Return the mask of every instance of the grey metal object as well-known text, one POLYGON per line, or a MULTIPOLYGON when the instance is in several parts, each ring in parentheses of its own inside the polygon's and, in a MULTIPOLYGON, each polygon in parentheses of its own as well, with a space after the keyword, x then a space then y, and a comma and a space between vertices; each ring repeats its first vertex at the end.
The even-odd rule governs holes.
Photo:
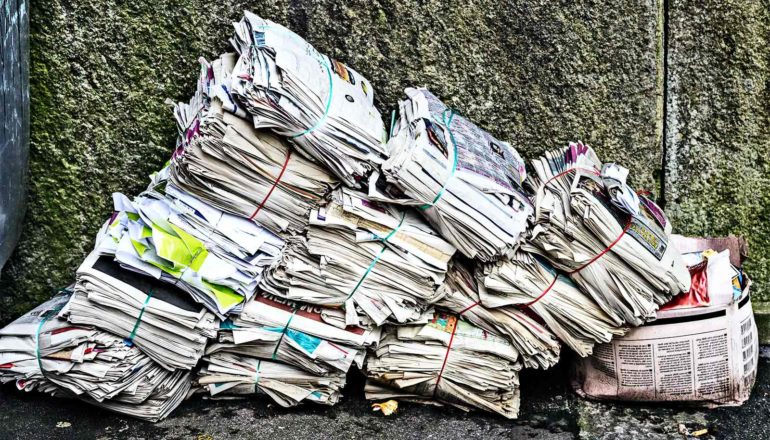
POLYGON ((25 209, 26 183, 27 166, 29 146, 29 87, 28 4, 27 0, 0 0, 0 270, 6 262, 13 250, 19 237, 25 209))

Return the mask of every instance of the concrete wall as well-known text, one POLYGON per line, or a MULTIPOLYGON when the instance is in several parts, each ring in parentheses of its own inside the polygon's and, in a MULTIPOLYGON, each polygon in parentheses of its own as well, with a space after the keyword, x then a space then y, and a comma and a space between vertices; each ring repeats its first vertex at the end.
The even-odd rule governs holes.
MULTIPOLYGON (((583 2, 462 0, 440 1, 331 1, 293 0, 288 2, 175 0, 119 2, 101 0, 68 2, 53 0, 31 4, 31 84, 32 116, 29 209, 20 245, 0 277, 1 319, 15 316, 73 279, 73 271, 90 248, 96 231, 111 209, 110 192, 134 194, 144 187, 147 176, 168 158, 176 131, 164 98, 183 100, 193 91, 198 56, 212 57, 226 49, 230 26, 244 8, 289 26, 321 50, 353 66, 375 84, 379 109, 388 114, 406 86, 426 85, 461 112, 513 144, 527 157, 577 138, 591 143, 605 161, 620 161, 632 170, 634 185, 665 195, 679 231, 703 234, 744 233, 761 244, 770 235, 770 225, 759 221, 768 203, 763 169, 754 171, 753 159, 768 157, 760 148, 767 142, 765 91, 766 36, 754 35, 769 22, 758 1, 729 6, 713 1, 715 13, 685 2, 672 1, 668 13, 669 44, 664 46, 665 12, 662 4, 654 1, 583 2), (732 84, 722 106, 709 108, 722 91, 722 79, 732 84), (720 72, 709 71, 709 62, 722 62, 720 72), (721 26, 723 31, 714 35, 709 29, 721 26), (706 179, 696 176, 708 169, 706 179)), ((768 267, 770 252, 754 245, 752 269, 758 281, 768 267)), ((764 296, 765 283, 758 282, 755 291, 764 296)))

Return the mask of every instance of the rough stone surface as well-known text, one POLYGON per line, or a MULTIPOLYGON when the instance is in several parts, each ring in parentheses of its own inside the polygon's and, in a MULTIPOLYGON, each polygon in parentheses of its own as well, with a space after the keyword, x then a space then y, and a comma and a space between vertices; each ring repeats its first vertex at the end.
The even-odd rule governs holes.
POLYGON ((770 14, 766 2, 749 0, 731 1, 696 1, 670 0, 669 5, 668 84, 665 183, 666 209, 678 229, 686 234, 719 236, 731 233, 747 237, 750 244, 750 258, 747 269, 755 282, 752 288, 755 298, 770 301, 770 146, 770 14))
POLYGON ((85 1, 50 0, 31 4, 31 71, 32 129, 29 211, 20 245, 1 275, 2 320, 23 312, 72 279, 74 270, 92 244, 94 234, 111 209, 110 192, 121 191, 135 195, 145 184, 147 176, 168 158, 175 134, 171 114, 162 102, 167 98, 183 100, 193 91, 197 56, 211 57, 226 49, 231 20, 238 20, 244 7, 289 26, 323 51, 355 67, 375 84, 378 106, 387 116, 406 86, 426 85, 457 109, 530 155, 579 138, 592 144, 606 161, 619 160, 631 167, 637 186, 656 189, 662 160, 659 138, 659 5, 652 1, 623 1, 608 7, 602 2, 513 1, 502 4, 493 0, 456 1, 313 1, 251 2, 231 0, 85 1))

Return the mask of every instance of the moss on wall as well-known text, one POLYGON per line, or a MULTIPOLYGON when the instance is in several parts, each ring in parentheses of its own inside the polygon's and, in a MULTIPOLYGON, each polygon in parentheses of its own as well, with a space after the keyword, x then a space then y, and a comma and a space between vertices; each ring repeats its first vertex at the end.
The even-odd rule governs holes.
POLYGON ((670 27, 669 34, 666 171, 666 208, 677 228, 688 234, 718 236, 732 234, 746 236, 749 242, 750 257, 747 268, 754 281, 753 292, 761 301, 770 299, 770 206, 770 13, 765 2, 749 0, 733 1, 690 1, 674 0, 669 3, 670 27))
POLYGON ((48 296, 52 289, 70 282, 77 265, 90 249, 95 232, 111 210, 111 191, 138 193, 145 185, 147 176, 168 158, 175 135, 173 120, 163 101, 167 98, 182 100, 193 91, 198 56, 212 57, 226 49, 231 23, 246 9, 288 25, 324 52, 352 65, 375 84, 378 107, 387 115, 407 86, 426 85, 461 112, 529 155, 579 139, 592 143, 605 161, 621 161, 632 169, 637 186, 657 189, 662 160, 658 126, 659 66, 658 48, 659 5, 652 1, 622 1, 610 7, 600 1, 566 2, 520 0, 502 3, 493 0, 319 1, 258 2, 185 0, 89 1, 50 0, 31 4, 31 84, 32 116, 29 208, 21 243, 0 278, 3 320, 16 315, 48 296))

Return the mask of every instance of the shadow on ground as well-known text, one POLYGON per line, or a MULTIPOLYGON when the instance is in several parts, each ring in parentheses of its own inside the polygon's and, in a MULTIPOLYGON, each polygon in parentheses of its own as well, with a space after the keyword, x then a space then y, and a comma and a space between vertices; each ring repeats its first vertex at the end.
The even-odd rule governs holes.
POLYGON ((468 414, 458 410, 402 403, 397 414, 387 418, 371 412, 369 403, 363 399, 362 378, 352 372, 345 399, 335 407, 304 406, 292 409, 283 409, 265 399, 255 398, 245 400, 213 401, 196 398, 186 402, 166 420, 153 424, 122 417, 74 400, 56 399, 36 393, 18 392, 12 385, 0 388, 0 438, 29 439, 169 439, 186 438, 200 440, 236 438, 285 439, 460 439, 498 438, 544 440, 579 439, 601 440, 622 439, 682 439, 687 437, 679 433, 681 424, 691 431, 707 428, 709 432, 698 439, 766 439, 770 435, 770 360, 761 359, 758 382, 750 401, 742 407, 711 410, 666 406, 612 404, 588 402, 578 398, 569 390, 563 366, 547 371, 526 371, 522 376, 522 408, 519 420, 513 421, 476 412, 468 414))

